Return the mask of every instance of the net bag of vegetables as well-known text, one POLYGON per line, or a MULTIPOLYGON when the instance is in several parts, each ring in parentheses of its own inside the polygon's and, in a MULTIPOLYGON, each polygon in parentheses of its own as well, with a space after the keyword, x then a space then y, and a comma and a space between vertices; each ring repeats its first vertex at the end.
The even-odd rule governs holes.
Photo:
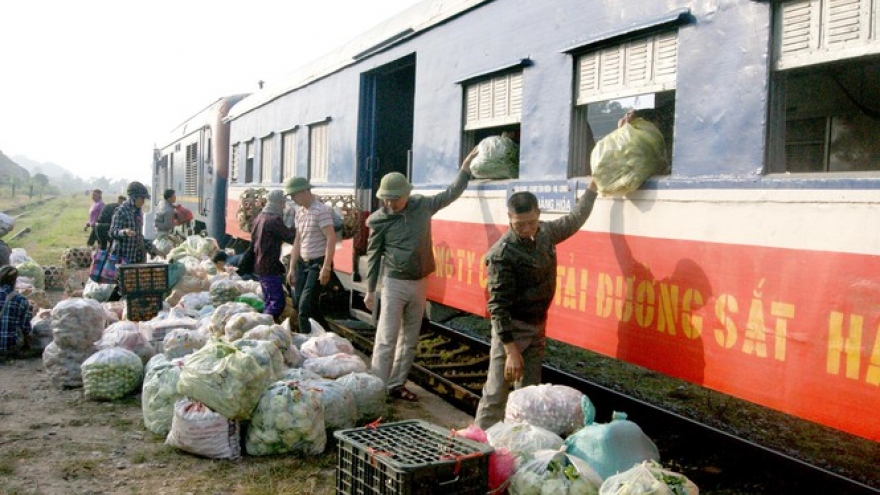
POLYGON ((182 367, 184 363, 184 359, 176 359, 172 361, 166 361, 152 366, 145 376, 142 391, 142 409, 145 428, 157 435, 167 435, 171 429, 174 412, 174 406, 177 401, 184 398, 177 390, 177 385, 182 367))
POLYGON ((320 454, 325 450, 327 440, 324 417, 324 410, 321 399, 321 392, 314 388, 297 382, 286 382, 278 381, 263 392, 246 433, 245 444, 246 452, 251 455, 265 455, 290 453, 313 454, 320 454))
POLYGON ((639 188, 644 181, 652 175, 665 172, 668 168, 665 142, 662 134, 654 124, 640 117, 636 117, 597 142, 591 153, 591 162, 593 177, 601 194, 606 195, 625 195, 639 188))
POLYGON ((143 376, 143 363, 140 357, 133 352, 119 347, 105 348, 91 355, 81 366, 84 391, 87 398, 99 400, 116 400, 124 397, 136 391, 141 384, 143 376))
POLYGON ((560 451, 550 450, 535 451, 531 459, 522 462, 517 470, 509 480, 508 495, 596 495, 603 481, 598 474, 584 461, 560 451))
POLYGON ((478 145, 478 155, 471 161, 470 169, 473 176, 480 179, 504 179, 518 177, 518 148, 514 141, 508 137, 503 136, 490 136, 480 141, 478 145))
POLYGON ((599 490, 599 495, 699 495, 699 488, 685 476, 665 469, 655 461, 645 461, 621 473, 611 476, 604 481, 599 490))
POLYGON ((520 423, 526 423, 542 427, 564 438, 566 436, 580 428, 585 424, 585 411, 594 411, 592 404, 587 396, 574 388, 562 385, 542 384, 523 387, 510 393, 506 407, 504 421, 511 424, 520 423))

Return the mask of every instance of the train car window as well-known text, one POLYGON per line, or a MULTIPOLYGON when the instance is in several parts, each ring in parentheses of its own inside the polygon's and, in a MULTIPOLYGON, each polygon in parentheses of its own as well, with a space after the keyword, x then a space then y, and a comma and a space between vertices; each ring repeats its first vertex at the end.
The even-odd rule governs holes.
POLYGON ((312 183, 318 183, 327 182, 328 178, 329 162, 329 122, 326 121, 309 125, 309 178, 312 183))
POLYGON ((628 111, 634 109, 641 110, 641 115, 655 123, 663 134, 667 144, 667 152, 671 163, 677 66, 678 32, 676 30, 644 36, 621 43, 600 47, 578 55, 574 64, 575 92, 575 105, 572 112, 572 128, 569 162, 569 177, 585 176, 591 173, 590 154, 595 143, 617 127, 617 121, 628 111))
POLYGON ((260 183, 267 184, 272 182, 271 170, 273 159, 273 141, 274 133, 261 139, 260 177, 261 177, 260 183))
POLYGON ((512 139, 518 146, 520 142, 523 74, 522 69, 492 76, 466 85, 464 89, 464 129, 462 143, 464 155, 468 152, 485 137, 504 135, 512 139))
POLYGON ((282 175, 281 179, 283 184, 284 183, 295 176, 295 168, 297 152, 296 139, 296 130, 292 130, 282 133, 282 175))
POLYGON ((246 143, 246 153, 245 162, 244 179, 245 183, 249 184, 254 182, 254 152, 255 144, 253 140, 246 143))
POLYGON ((872 28, 870 19, 876 19, 880 10, 880 0, 815 0, 783 2, 774 6, 774 73, 772 79, 768 171, 772 173, 860 172, 880 170, 880 146, 876 137, 880 132, 880 42, 876 28, 872 28))
POLYGON ((239 160, 239 144, 234 144, 231 148, 231 153, 229 171, 229 182, 234 184, 238 182, 239 160))
POLYGON ((185 165, 184 188, 184 195, 189 196, 195 196, 197 193, 198 167, 198 143, 193 143, 186 146, 185 165))

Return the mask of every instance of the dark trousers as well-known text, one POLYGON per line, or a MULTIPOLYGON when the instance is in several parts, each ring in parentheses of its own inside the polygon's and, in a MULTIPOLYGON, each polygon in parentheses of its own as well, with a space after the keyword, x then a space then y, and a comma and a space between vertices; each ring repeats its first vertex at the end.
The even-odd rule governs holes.
POLYGON ((325 330, 329 331, 328 325, 322 313, 320 305, 320 297, 322 289, 319 278, 321 269, 324 261, 323 257, 304 262, 301 258, 297 263, 294 273, 295 281, 293 300, 298 313, 299 333, 310 333, 311 329, 309 318, 315 319, 325 330))
POLYGON ((264 304, 264 308, 263 313, 272 315, 276 322, 280 324, 279 317, 283 312, 286 304, 285 299, 285 295, 283 287, 283 276, 279 275, 264 275, 260 277, 260 283, 263 294, 264 304))

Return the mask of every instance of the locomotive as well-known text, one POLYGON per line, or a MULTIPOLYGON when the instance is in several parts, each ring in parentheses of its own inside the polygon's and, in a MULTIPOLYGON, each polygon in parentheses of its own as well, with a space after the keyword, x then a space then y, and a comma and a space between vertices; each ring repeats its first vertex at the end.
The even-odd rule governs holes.
POLYGON ((873 440, 880 440, 880 424, 869 420, 880 407, 880 194, 880 90, 880 0, 545 0, 425 0, 313 63, 231 105, 210 135, 191 156, 184 142, 159 150, 154 165, 154 189, 181 182, 200 224, 210 235, 248 240, 238 214, 253 190, 280 188, 292 176, 308 177, 318 195, 344 207, 350 232, 336 250, 335 271, 351 296, 351 314, 369 319, 361 303, 366 245, 365 218, 379 206, 374 194, 384 173, 400 171, 415 184, 414 194, 434 194, 447 186, 465 154, 485 137, 507 133, 519 146, 518 176, 503 180, 473 180, 461 198, 435 215, 432 226, 437 267, 429 282, 430 306, 486 316, 486 270, 481 257, 507 227, 506 197, 525 189, 538 195, 544 220, 563 215, 583 192, 591 171, 591 150, 630 108, 652 110, 667 146, 670 172, 652 177, 633 193, 598 198, 590 219, 578 234, 558 246, 557 292, 547 325, 549 337, 873 440))

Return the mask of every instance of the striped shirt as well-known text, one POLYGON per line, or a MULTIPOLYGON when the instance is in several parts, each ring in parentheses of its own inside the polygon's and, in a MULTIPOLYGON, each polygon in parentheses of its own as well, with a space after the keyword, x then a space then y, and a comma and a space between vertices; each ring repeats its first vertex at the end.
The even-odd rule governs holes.
POLYGON ((296 213, 296 227, 297 235, 301 236, 300 257, 303 261, 308 261, 325 256, 326 244, 326 238, 321 229, 329 226, 332 228, 334 224, 330 208, 319 200, 316 196, 313 200, 309 208, 301 207, 296 213))

